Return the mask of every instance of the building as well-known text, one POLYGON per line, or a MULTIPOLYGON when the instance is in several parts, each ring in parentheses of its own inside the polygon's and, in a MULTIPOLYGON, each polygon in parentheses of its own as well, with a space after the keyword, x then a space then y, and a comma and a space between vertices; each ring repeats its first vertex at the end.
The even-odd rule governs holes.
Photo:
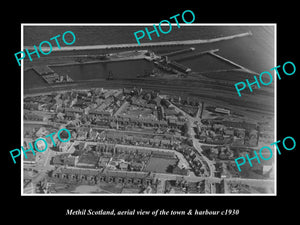
POLYGON ((191 69, 187 67, 182 64, 180 64, 174 61, 169 61, 168 64, 170 66, 176 70, 182 72, 186 74, 190 73, 192 71, 191 69))
POLYGON ((244 122, 239 122, 225 120, 221 122, 221 123, 227 127, 238 128, 248 130, 255 130, 257 129, 257 125, 255 124, 249 123, 242 121, 244 122))
POLYGON ((35 121, 43 121, 44 119, 45 118, 41 115, 36 114, 31 112, 25 112, 24 115, 24 120, 35 121))
POLYGON ((165 116, 164 109, 164 107, 160 106, 157 107, 158 120, 163 120, 165 116))
POLYGON ((230 115, 230 110, 222 108, 217 108, 219 107, 215 108, 215 112, 221 113, 224 114, 230 115))
POLYGON ((24 107, 23 105, 24 109, 33 110, 41 110, 41 105, 39 103, 35 102, 24 102, 24 107))
POLYGON ((53 171, 51 177, 53 181, 66 183, 87 184, 97 184, 101 182, 118 184, 119 183, 126 185, 136 186, 143 185, 149 185, 154 184, 154 174, 147 172, 133 172, 115 171, 107 170, 104 172, 101 170, 84 169, 70 168, 63 168, 61 167, 53 171))
POLYGON ((106 167, 108 164, 111 158, 112 157, 101 157, 98 163, 98 167, 101 168, 106 168, 106 167))
POLYGON ((96 110, 91 110, 90 109, 89 114, 97 118, 98 117, 105 117, 107 118, 112 116, 112 112, 99 110, 98 109, 96 110))

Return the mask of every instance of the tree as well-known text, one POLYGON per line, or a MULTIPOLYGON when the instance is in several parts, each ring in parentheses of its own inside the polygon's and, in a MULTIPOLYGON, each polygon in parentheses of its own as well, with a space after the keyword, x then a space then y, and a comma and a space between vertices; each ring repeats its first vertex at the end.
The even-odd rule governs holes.
POLYGON ((172 173, 174 168, 174 166, 173 165, 169 165, 166 169, 167 174, 168 173, 172 173))

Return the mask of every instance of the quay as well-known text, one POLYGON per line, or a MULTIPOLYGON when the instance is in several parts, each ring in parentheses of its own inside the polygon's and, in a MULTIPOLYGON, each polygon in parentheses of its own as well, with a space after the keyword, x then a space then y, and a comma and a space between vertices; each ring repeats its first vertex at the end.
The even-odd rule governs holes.
POLYGON ((46 83, 51 85, 54 84, 70 82, 74 82, 73 81, 68 75, 60 75, 58 74, 49 67, 50 66, 44 65, 39 65, 37 66, 33 66, 32 68, 46 83))
POLYGON ((176 57, 176 60, 185 60, 191 58, 198 57, 198 56, 211 53, 211 54, 216 52, 220 50, 218 49, 214 49, 210 50, 199 52, 195 54, 189 55, 185 55, 178 57, 176 57))

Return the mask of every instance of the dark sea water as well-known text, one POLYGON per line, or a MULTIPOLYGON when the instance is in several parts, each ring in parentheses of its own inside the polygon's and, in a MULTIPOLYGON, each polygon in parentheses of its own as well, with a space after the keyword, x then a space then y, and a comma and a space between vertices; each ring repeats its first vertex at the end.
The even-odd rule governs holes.
POLYGON ((145 60, 136 60, 132 61, 124 61, 104 63, 95 63, 78 65, 58 66, 51 66, 52 69, 60 74, 66 74, 70 75, 72 79, 77 80, 84 80, 100 78, 106 78, 110 72, 113 74, 113 78, 116 79, 136 78, 138 74, 139 75, 143 75, 146 73, 150 73, 154 67, 154 65, 145 60))
MULTIPOLYGON (((236 34, 250 31, 254 35, 215 43, 176 47, 158 47, 150 49, 159 54, 195 46, 196 50, 193 54, 204 50, 219 49, 218 54, 258 73, 268 70, 274 66, 274 28, 270 26, 181 26, 181 28, 174 27, 170 33, 157 37, 153 34, 153 40, 150 41, 145 38, 140 42, 155 42, 180 40, 207 39, 236 34)), ((41 41, 48 40, 52 37, 70 30, 74 32, 76 36, 76 42, 73 44, 78 46, 85 45, 113 44, 128 43, 136 43, 133 33, 144 28, 140 26, 41 26, 24 27, 24 46, 38 45, 41 41)), ((136 61, 116 62, 66 66, 61 67, 55 66, 50 67, 56 72, 69 75, 76 80, 86 80, 106 77, 110 70, 115 78, 128 79, 136 78, 137 75, 142 75, 146 72, 151 71, 154 67, 153 63, 143 60, 136 61)), ((184 60, 177 59, 177 61, 191 68, 193 71, 202 72, 221 69, 230 69, 234 66, 207 55, 197 57, 184 60)), ((36 87, 45 84, 43 80, 33 71, 29 70, 25 75, 24 84, 26 88, 36 87)), ((210 74, 211 78, 230 80, 239 82, 245 76, 249 76, 249 74, 232 72, 210 74)), ((99 54, 108 53, 107 50, 93 50, 89 51, 81 51, 76 54, 99 54)), ((50 53, 51 56, 73 54, 70 52, 60 52, 50 53)), ((109 52, 116 52, 116 50, 109 52)))
MULTIPOLYGON (((117 44, 126 43, 137 43, 133 33, 146 27, 151 31, 151 25, 147 26, 104 26, 98 25, 100 26, 24 26, 24 45, 27 46, 37 45, 41 42, 49 39, 59 34, 61 35, 66 31, 70 30, 75 34, 76 38, 74 45, 78 46, 85 45, 117 44)), ((154 34, 151 35, 152 39, 151 41, 147 38, 141 39, 141 43, 146 42, 153 42, 178 40, 199 39, 204 39, 213 38, 221 36, 225 36, 245 32, 247 32, 249 27, 241 26, 182 26, 179 28, 173 26, 173 28, 171 32, 167 34, 161 34, 159 38, 154 34)), ((58 38, 61 44, 63 42, 58 38)))
POLYGON ((33 69, 27 70, 29 71, 24 72, 24 87, 25 89, 30 88, 41 87, 48 86, 48 85, 33 69))

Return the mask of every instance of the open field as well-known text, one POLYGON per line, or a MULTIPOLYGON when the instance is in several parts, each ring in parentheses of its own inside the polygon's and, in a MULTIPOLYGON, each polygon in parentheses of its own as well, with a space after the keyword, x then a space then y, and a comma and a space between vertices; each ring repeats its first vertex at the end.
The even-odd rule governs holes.
POLYGON ((176 159, 169 159, 159 158, 151 157, 149 161, 147 166, 145 167, 144 171, 154 172, 161 173, 166 173, 168 166, 173 165, 175 165, 177 161, 176 159))

